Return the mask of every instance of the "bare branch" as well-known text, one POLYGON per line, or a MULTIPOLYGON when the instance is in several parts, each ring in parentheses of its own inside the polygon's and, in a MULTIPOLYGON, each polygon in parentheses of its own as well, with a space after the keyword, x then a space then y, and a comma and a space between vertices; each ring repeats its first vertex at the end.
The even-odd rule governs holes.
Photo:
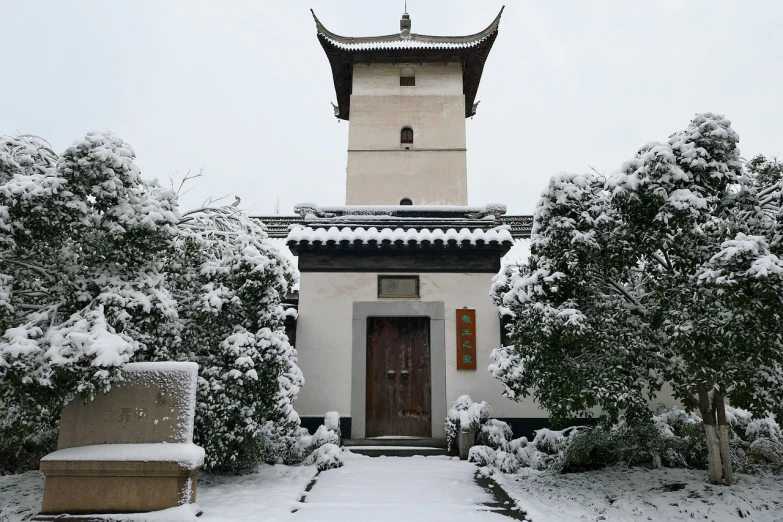
POLYGON ((181 180, 178 187, 175 190, 175 180, 177 173, 174 173, 169 176, 171 188, 178 196, 182 196, 187 193, 195 187, 189 188, 183 192, 184 186, 189 182, 193 180, 204 176, 204 168, 202 167, 197 174, 192 174, 190 169, 181 180))
POLYGON ((218 202, 231 196, 231 194, 227 194, 223 196, 218 198, 210 197, 202 203, 202 207, 209 207, 218 202))

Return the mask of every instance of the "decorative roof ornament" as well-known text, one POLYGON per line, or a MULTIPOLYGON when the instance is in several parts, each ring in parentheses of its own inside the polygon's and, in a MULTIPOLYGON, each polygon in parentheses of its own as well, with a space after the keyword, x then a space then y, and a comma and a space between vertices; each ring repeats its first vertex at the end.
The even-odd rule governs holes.
POLYGON ((407 12, 407 0, 406 0, 404 12, 400 21, 400 28, 401 32, 399 37, 404 40, 411 40, 411 35, 410 31, 411 29, 411 21, 410 16, 407 12))

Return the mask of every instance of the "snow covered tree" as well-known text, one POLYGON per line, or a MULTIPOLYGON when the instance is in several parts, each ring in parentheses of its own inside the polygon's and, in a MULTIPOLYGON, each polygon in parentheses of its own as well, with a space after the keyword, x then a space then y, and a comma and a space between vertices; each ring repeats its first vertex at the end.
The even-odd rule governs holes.
POLYGON ((205 208, 179 215, 176 193, 142 179, 129 144, 109 134, 91 133, 58 156, 45 141, 32 136, 0 137, 0 392, 0 446, 17 445, 32 435, 53 432, 62 406, 77 394, 87 398, 108 391, 125 363, 132 361, 190 360, 200 365, 195 438, 207 451, 207 468, 223 470, 249 470, 260 460, 301 460, 315 443, 297 444, 303 432, 292 403, 304 381, 284 330, 285 311, 280 304, 292 288, 297 272, 269 240, 264 229, 236 208, 205 208))
POLYGON ((564 415, 584 412, 587 407, 601 406, 611 418, 622 411, 626 416, 644 408, 643 395, 656 392, 665 380, 687 408, 700 410, 708 439, 710 482, 732 483, 724 402, 762 414, 779 412, 783 393, 783 358, 781 325, 783 285, 778 246, 780 215, 774 195, 760 195, 758 188, 743 172, 737 145, 739 138, 724 117, 708 113, 697 115, 686 129, 671 136, 666 144, 650 143, 602 185, 585 177, 555 177, 537 209, 529 263, 497 277, 494 292, 497 301, 516 315, 512 333, 516 346, 498 350, 491 370, 504 383, 508 396, 515 398, 534 392, 544 406, 564 415), (561 406, 555 405, 557 393, 564 393, 561 406))
POLYGON ((94 132, 70 146, 59 158, 44 140, 30 136, 0 138, 0 320, 4 333, 0 341, 0 379, 5 412, 13 412, 17 434, 55 424, 61 407, 76 394, 88 396, 107 391, 122 365, 131 359, 161 358, 178 333, 176 304, 164 286, 163 261, 171 253, 179 219, 175 194, 141 178, 131 147, 115 136, 94 132))
POLYGON ((531 244, 531 255, 526 265, 508 267, 508 272, 495 278, 493 292, 499 304, 510 308, 515 318, 513 332, 517 345, 496 351, 497 364, 491 367, 492 373, 504 383, 508 397, 517 398, 531 394, 557 420, 587 415, 592 408, 600 406, 611 421, 616 421, 621 412, 646 412, 648 394, 660 388, 661 379, 650 379, 647 369, 655 364, 657 355, 652 342, 647 309, 634 294, 639 284, 639 276, 633 272, 622 272, 610 261, 628 256, 627 246, 614 241, 617 224, 602 181, 590 175, 558 174, 552 178, 536 209, 531 244))
POLYGON ((179 311, 183 326, 178 357, 199 363, 200 368, 194 440, 206 449, 208 469, 238 471, 251 469, 260 461, 274 461, 281 457, 302 431, 293 403, 304 380, 296 362, 296 352, 289 343, 284 328, 285 312, 280 302, 291 292, 296 274, 294 268, 269 240, 265 230, 237 208, 204 208, 185 213, 179 225, 178 255, 170 258, 169 281, 180 305, 179 311))

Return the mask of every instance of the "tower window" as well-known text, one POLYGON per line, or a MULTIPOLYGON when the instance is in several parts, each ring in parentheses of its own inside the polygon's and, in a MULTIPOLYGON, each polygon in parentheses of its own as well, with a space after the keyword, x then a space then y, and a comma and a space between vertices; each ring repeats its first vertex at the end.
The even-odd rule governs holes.
POLYGON ((406 144, 412 144, 413 142, 413 130, 409 127, 404 127, 401 131, 401 143, 406 144))
POLYGON ((406 67, 400 71, 400 86, 415 86, 415 73, 412 68, 406 67))
POLYGON ((413 204, 411 199, 406 197, 407 198, 402 198, 400 201, 400 205, 411 205, 413 204))

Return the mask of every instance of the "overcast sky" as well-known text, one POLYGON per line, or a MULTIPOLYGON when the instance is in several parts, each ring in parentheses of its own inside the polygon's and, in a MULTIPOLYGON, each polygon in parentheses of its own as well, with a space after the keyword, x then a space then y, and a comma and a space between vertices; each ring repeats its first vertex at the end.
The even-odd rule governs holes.
MULTIPOLYGON (((291 214, 294 203, 344 204, 348 122, 337 123, 330 104, 335 98, 329 65, 317 39, 309 7, 332 32, 350 37, 398 33, 403 0, 155 1, 0 0, 0 48, 4 56, 0 84, 0 134, 30 133, 45 137, 59 152, 91 129, 109 130, 133 145, 144 176, 168 182, 170 174, 204 169, 205 175, 181 201, 184 208, 198 206, 211 195, 238 194, 244 207, 260 213, 272 213, 279 196, 281 214, 291 214)), ((530 214, 549 177, 556 172, 614 171, 645 142, 663 139, 686 125, 694 112, 711 111, 726 114, 740 135, 743 156, 783 154, 783 72, 783 3, 779 1, 554 1, 520 2, 508 0, 500 31, 485 68, 477 99, 481 101, 477 116, 467 122, 469 204, 505 202, 513 214, 530 214)), ((409 0, 413 32, 440 35, 472 34, 485 28, 501 8, 501 0, 409 0)))

